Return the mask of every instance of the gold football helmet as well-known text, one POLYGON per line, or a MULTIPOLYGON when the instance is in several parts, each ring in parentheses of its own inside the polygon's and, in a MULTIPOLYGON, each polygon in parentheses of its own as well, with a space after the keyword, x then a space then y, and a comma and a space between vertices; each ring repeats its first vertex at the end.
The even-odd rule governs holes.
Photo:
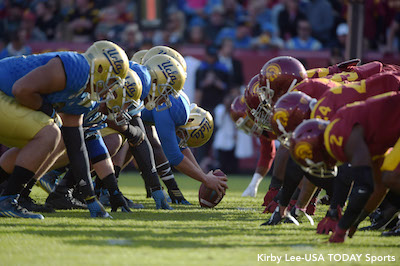
POLYGON ((128 73, 125 79, 125 83, 123 87, 118 87, 112 94, 112 99, 109 99, 106 104, 109 110, 109 114, 108 117, 114 120, 117 125, 121 125, 125 124, 132 118, 129 113, 135 112, 136 113, 140 112, 141 109, 143 109, 143 103, 140 98, 142 91, 142 84, 140 79, 136 72, 130 69, 129 68, 128 73))
POLYGON ((171 56, 173 58, 179 62, 182 66, 185 72, 187 71, 187 66, 186 62, 184 58, 180 53, 173 49, 169 47, 165 46, 156 46, 147 51, 147 52, 142 59, 142 63, 144 64, 146 62, 152 57, 159 54, 163 54, 171 56))
POLYGON ((129 62, 126 53, 117 45, 109 41, 103 41, 97 41, 90 46, 83 55, 87 60, 90 66, 90 77, 91 99, 95 101, 100 101, 100 98, 105 99, 106 93, 111 92, 118 87, 122 87, 129 68, 129 62))
POLYGON ((188 121, 185 125, 179 126, 176 130, 177 135, 181 140, 179 144, 180 147, 193 147, 191 148, 199 147, 205 144, 211 137, 213 133, 214 125, 213 118, 211 114, 207 111, 200 107, 195 104, 191 104, 190 109, 191 109, 188 121))
POLYGON ((130 61, 133 61, 139 64, 143 63, 142 62, 142 60, 144 56, 148 51, 149 50, 141 50, 137 52, 132 56, 132 57, 130 61))
POLYGON ((167 55, 155 55, 143 64, 147 67, 147 68, 151 76, 152 82, 152 86, 145 100, 145 105, 146 109, 151 110, 155 108, 157 111, 161 111, 171 107, 171 103, 168 95, 173 95, 176 99, 179 95, 179 91, 181 91, 185 82, 186 78, 186 74, 181 65, 178 61, 167 55))

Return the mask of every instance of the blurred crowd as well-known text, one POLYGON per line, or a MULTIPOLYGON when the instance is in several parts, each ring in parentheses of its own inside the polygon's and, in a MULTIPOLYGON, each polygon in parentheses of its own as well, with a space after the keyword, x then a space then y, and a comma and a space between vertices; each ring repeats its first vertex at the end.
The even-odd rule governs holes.
MULTIPOLYGON (((0 0, 0 59, 9 56, 31 54, 32 50, 29 46, 29 41, 54 41, 84 43, 105 39, 112 40, 124 48, 130 58, 134 52, 158 45, 167 45, 179 49, 180 45, 206 47, 203 61, 190 56, 185 56, 188 66, 188 76, 185 86, 185 90, 190 100, 211 111, 215 119, 216 131, 213 142, 196 152, 204 168, 220 167, 227 173, 234 171, 235 159, 252 155, 252 142, 236 130, 229 117, 229 106, 235 96, 239 94, 245 84, 241 63, 232 56, 235 49, 259 49, 330 50, 332 63, 342 61, 349 29, 346 18, 350 0, 164 0, 156 2, 162 5, 162 12, 165 12, 165 20, 158 29, 142 29, 139 19, 139 1, 125 0, 32 0, 0 0)), ((366 50, 385 52, 398 52, 400 48, 400 0, 365 0, 364 46, 366 50)))
MULTIPOLYGON (((298 50, 343 49, 345 44, 345 37, 349 31, 346 19, 350 0, 171 0, 157 1, 163 5, 162 10, 165 14, 165 21, 160 29, 144 30, 138 26, 138 1, 120 0, 32 0, 1 0, 0 5, 0 32, 2 49, 11 42, 38 41, 59 41, 90 42, 102 39, 110 39, 124 47, 130 53, 144 46, 159 45, 175 45, 179 44, 194 45, 215 44, 219 46, 226 37, 232 39, 235 47, 245 49, 294 49, 298 50)), ((398 50, 398 44, 400 16, 400 0, 365 0, 365 24, 364 28, 365 46, 366 50, 391 51, 398 50)), ((17 43, 13 50, 20 48, 17 43)))

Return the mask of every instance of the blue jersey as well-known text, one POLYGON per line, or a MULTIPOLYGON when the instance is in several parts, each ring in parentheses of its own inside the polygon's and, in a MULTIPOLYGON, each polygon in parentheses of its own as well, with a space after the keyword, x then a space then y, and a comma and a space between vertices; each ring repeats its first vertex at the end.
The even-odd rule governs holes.
POLYGON ((151 77, 147 67, 144 66, 134 62, 130 61, 129 64, 130 69, 131 69, 137 73, 142 82, 142 93, 140 99, 142 101, 147 97, 151 87, 151 77))
POLYGON ((52 59, 55 57, 59 57, 63 64, 66 77, 66 87, 61 91, 54 92, 46 95, 42 95, 44 100, 52 104, 56 111, 71 114, 81 114, 85 112, 79 104, 83 96, 82 94, 84 91, 89 80, 90 68, 89 64, 83 55, 75 52, 51 52, 53 53, 48 53, 25 56, 11 57, 0 60, 0 90, 9 96, 14 97, 12 93, 12 87, 15 82, 33 70, 48 63, 52 59))
POLYGON ((157 133, 161 142, 163 150, 171 165, 176 166, 182 161, 184 156, 181 152, 175 130, 177 126, 178 127, 186 124, 189 118, 190 112, 190 103, 187 96, 182 92, 180 92, 179 97, 175 98, 171 95, 169 96, 172 106, 165 110, 158 112, 154 109, 150 111, 146 109, 142 112, 142 120, 147 123, 151 123, 155 125, 157 133))

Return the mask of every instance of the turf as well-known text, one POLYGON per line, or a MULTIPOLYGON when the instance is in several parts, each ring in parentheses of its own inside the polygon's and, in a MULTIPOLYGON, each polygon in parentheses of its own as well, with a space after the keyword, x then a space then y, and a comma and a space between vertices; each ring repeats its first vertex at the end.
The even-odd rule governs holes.
MULTIPOLYGON (((353 239, 347 239, 344 244, 328 244, 326 235, 316 235, 314 226, 304 223, 297 227, 292 224, 285 224, 273 227, 260 227, 260 224, 268 219, 270 215, 262 214, 261 203, 269 180, 263 180, 257 198, 242 198, 241 193, 248 184, 250 177, 238 176, 229 176, 229 189, 226 196, 215 209, 201 209, 198 204, 197 193, 200 183, 185 177, 177 175, 177 180, 185 196, 194 205, 190 206, 181 206, 173 205, 174 211, 155 210, 155 205, 153 199, 146 199, 143 182, 137 174, 121 175, 120 186, 125 195, 145 205, 145 209, 136 211, 130 214, 124 213, 113 213, 114 220, 90 219, 88 211, 58 211, 54 214, 45 214, 45 220, 35 220, 0 218, 0 265, 160 265, 278 265, 277 261, 271 262, 271 256, 282 256, 279 265, 371 265, 368 254, 372 256, 386 256, 385 262, 373 262, 380 265, 399 265, 400 257, 400 249, 399 238, 388 238, 380 237, 380 232, 358 232, 353 239), (362 254, 359 261, 336 261, 328 254, 346 254, 342 259, 350 259, 352 254, 362 254), (303 258, 300 262, 289 262, 290 256, 299 256, 303 258), (320 261, 304 261, 312 256, 320 261)), ((46 194, 35 186, 32 196, 43 204, 46 194)), ((320 206, 314 219, 318 221, 324 216, 327 206, 320 206)))

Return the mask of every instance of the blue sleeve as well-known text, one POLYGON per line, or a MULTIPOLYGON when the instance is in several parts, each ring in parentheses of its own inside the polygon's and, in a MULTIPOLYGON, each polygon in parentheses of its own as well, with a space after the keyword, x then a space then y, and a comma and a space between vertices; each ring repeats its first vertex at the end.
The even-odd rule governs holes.
POLYGON ((175 166, 179 164, 183 160, 184 156, 181 152, 175 131, 175 124, 168 110, 163 110, 165 111, 158 112, 154 110, 153 114, 155 125, 164 153, 169 161, 171 165, 175 166))

